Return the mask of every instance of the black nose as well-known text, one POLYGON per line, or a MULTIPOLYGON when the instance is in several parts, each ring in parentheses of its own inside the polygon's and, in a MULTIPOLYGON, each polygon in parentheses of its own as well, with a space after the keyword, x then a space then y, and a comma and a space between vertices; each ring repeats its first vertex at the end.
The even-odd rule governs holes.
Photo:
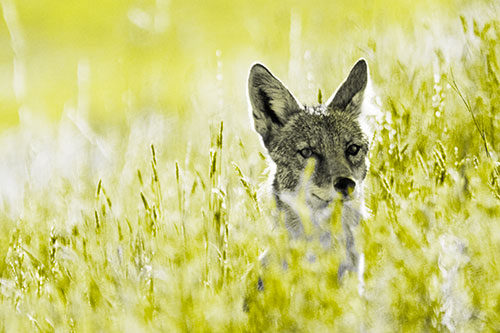
POLYGON ((345 197, 347 197, 354 191, 355 185, 356 185, 354 181, 348 178, 338 178, 333 187, 345 197))

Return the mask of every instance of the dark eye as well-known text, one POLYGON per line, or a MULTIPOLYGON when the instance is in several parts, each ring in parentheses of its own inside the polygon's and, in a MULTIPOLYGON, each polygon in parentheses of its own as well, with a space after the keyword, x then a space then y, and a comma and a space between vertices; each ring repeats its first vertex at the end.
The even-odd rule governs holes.
POLYGON ((312 156, 312 150, 308 148, 303 148, 305 149, 301 149, 299 152, 303 158, 308 158, 312 156))
POLYGON ((353 156, 357 155, 360 149, 360 146, 356 145, 357 144, 352 144, 347 148, 346 153, 351 156, 353 156))

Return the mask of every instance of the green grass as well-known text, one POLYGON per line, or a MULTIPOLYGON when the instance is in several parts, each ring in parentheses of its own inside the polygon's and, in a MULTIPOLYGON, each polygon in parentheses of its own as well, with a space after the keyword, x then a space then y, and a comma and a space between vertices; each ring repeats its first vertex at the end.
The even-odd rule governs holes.
MULTIPOLYGON (((122 40, 111 30, 102 39, 114 42, 112 49, 123 54, 122 64, 113 64, 114 53, 97 52, 98 31, 84 41, 70 41, 92 16, 82 9, 82 22, 60 21, 73 29, 62 34, 53 20, 43 26, 24 2, 3 1, 1 5, 16 3, 29 51, 26 55, 26 96, 14 95, 11 78, 2 80, 6 123, 18 123, 2 132, 0 148, 0 332, 105 331, 339 331, 411 332, 426 331, 500 331, 500 264, 496 258, 500 250, 500 116, 500 24, 497 4, 444 1, 432 9, 404 4, 390 11, 391 0, 370 5, 354 1, 346 19, 318 27, 313 22, 326 22, 329 5, 319 2, 290 8, 278 1, 262 19, 268 22, 279 16, 287 24, 268 33, 255 20, 264 13, 257 7, 195 10, 174 2, 175 14, 166 33, 152 34, 140 44, 142 31, 133 30, 122 40), (282 224, 276 223, 274 203, 262 193, 268 176, 263 150, 249 122, 245 94, 246 74, 252 60, 263 60, 304 102, 314 102, 320 88, 325 101, 357 58, 362 56, 367 59, 380 110, 370 154, 370 170, 366 180, 366 204, 372 214, 357 227, 357 244, 365 256, 365 294, 359 296, 357 277, 350 273, 339 284, 336 273, 344 254, 339 223, 332 223, 336 243, 335 250, 326 252, 316 243, 290 242, 282 224), (161 41, 172 43, 180 36, 198 37, 189 22, 198 19, 207 36, 219 36, 238 15, 251 29, 236 28, 213 50, 209 40, 180 47, 161 65, 166 47, 161 41), (51 59, 52 43, 41 54, 35 41, 52 35, 71 50, 68 54, 87 54, 87 60, 63 62, 62 53, 51 59), (34 67, 39 63, 61 61, 61 78, 42 86, 49 69, 37 76, 34 67), (311 249, 318 254, 315 263, 304 259, 311 249), (265 291, 256 290, 259 276, 265 281, 265 291), (241 41, 255 32, 254 43, 241 41), (219 12, 222 22, 210 27, 219 12), (265 268, 259 261, 267 253, 265 268), (63 87, 71 80, 76 87, 63 87)), ((122 22, 108 3, 93 18, 105 28, 122 22)), ((9 67, 15 52, 0 59, 9 67)))

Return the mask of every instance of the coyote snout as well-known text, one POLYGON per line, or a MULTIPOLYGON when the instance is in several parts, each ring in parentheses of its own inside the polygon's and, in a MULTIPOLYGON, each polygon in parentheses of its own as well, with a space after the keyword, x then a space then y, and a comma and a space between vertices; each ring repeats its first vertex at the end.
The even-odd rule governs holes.
POLYGON ((339 177, 336 181, 334 186, 335 190, 342 194, 344 198, 349 198, 352 192, 354 191, 356 184, 353 180, 349 178, 339 177))

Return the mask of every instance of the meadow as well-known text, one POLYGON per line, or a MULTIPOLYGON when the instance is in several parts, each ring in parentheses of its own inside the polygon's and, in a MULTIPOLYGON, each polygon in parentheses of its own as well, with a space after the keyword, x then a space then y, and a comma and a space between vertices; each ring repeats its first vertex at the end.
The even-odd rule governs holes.
POLYGON ((391 0, 359 1, 208 1, 144 0, 112 1, 0 0, 0 208, 0 331, 5 332, 260 332, 264 331, 323 332, 476 332, 500 331, 500 195, 500 7, 496 1, 397 1, 391 0), (334 215, 331 227, 336 241, 335 251, 326 251, 313 242, 291 241, 266 192, 269 173, 265 152, 250 124, 246 92, 248 69, 255 60, 265 63, 306 105, 330 96, 358 58, 367 59, 378 110, 371 120, 375 130, 370 153, 370 168, 365 183, 365 201, 370 214, 357 229, 359 251, 365 254, 364 293, 359 294, 357 277, 350 273, 339 283, 336 272, 344 255, 339 217, 334 215), (311 249, 319 254, 314 262, 304 259, 311 249), (260 276, 266 284, 262 292, 256 286, 260 276), (267 255, 265 268, 260 260, 267 255))

